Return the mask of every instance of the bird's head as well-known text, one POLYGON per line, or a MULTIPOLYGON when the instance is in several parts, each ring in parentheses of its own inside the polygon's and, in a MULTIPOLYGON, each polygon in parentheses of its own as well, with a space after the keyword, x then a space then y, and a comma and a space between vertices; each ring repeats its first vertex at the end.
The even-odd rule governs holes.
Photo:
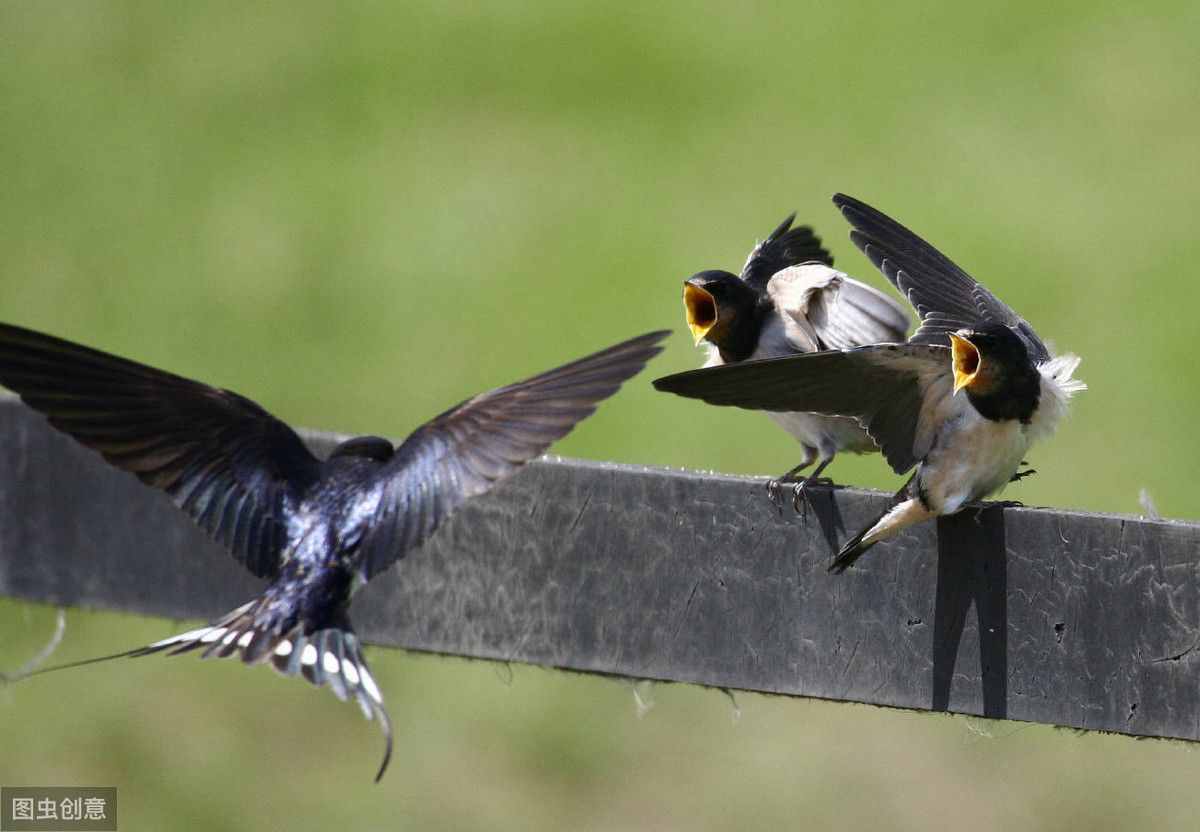
POLYGON ((683 297, 687 323, 696 344, 706 340, 720 348, 732 340, 739 326, 752 324, 756 307, 759 299, 757 293, 736 276, 728 272, 717 270, 699 272, 684 282, 683 297))
POLYGON ((345 441, 336 446, 330 455, 329 459, 348 457, 367 458, 382 462, 389 460, 394 453, 394 447, 390 441, 381 437, 373 436, 360 436, 345 441))
POLYGON ((973 329, 962 329, 950 335, 955 394, 964 389, 973 396, 987 396, 1002 393, 1016 378, 1023 378, 1035 371, 1024 343, 1011 329, 1002 325, 992 325, 973 329))

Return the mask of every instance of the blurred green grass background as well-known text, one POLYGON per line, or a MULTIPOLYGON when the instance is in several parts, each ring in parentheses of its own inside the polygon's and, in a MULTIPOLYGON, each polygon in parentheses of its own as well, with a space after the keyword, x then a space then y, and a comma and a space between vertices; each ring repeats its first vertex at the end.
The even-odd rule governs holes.
MULTIPOLYGON (((739 267, 749 247, 791 209, 821 232, 843 268, 880 286, 884 282, 852 247, 828 197, 839 189, 872 202, 931 239, 1032 321, 1057 347, 1081 353, 1088 391, 1057 438, 1032 452, 1039 474, 1006 494, 1029 503, 1135 513, 1144 486, 1166 516, 1197 517, 1190 460, 1199 458, 1194 265, 1200 258, 1196 226, 1200 7, 1193 3, 825 4, 545 4, 511 0, 497 4, 5 3, 0 12, 0 316, 243 392, 296 425, 398 436, 457 400, 644 330, 668 326, 678 332, 653 368, 555 449, 564 455, 764 474, 790 467, 797 447, 763 417, 652 394, 648 378, 699 363, 681 322, 680 280, 703 267, 739 267)), ((1200 760, 1185 746, 807 701, 740 695, 741 718, 721 694, 684 687, 656 687, 657 707, 640 720, 626 685, 535 669, 377 652, 372 660, 397 723, 397 756, 382 786, 369 784, 379 750, 376 730, 324 692, 225 662, 119 663, 0 689, 0 783, 118 785, 123 829, 592 829, 896 828, 1048 829, 1195 828, 1200 760)), ((109 652, 166 636, 172 623, 72 610, 59 660, 109 652)), ((20 665, 53 630, 52 610, 0 601, 0 662, 20 665)), ((893 489, 898 481, 877 458, 841 459, 831 471, 839 481, 893 489)))

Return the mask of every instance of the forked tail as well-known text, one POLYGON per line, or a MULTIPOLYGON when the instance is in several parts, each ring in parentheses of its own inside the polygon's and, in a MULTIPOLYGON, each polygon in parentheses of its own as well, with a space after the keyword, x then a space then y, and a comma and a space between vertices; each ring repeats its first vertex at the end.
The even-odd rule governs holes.
POLYGON ((888 508, 872 521, 859 533, 843 545, 828 570, 839 575, 855 563, 864 553, 877 543, 898 534, 902 530, 931 516, 933 512, 925 506, 918 497, 909 497, 909 491, 915 475, 896 493, 888 508))
POLYGON ((359 641, 347 623, 343 626, 323 628, 306 634, 301 623, 282 633, 278 632, 278 615, 273 615, 261 597, 236 609, 213 624, 128 651, 34 670, 8 681, 115 659, 161 653, 177 655, 203 648, 201 658, 222 658, 237 655, 248 665, 269 661, 276 670, 285 676, 301 676, 317 687, 327 686, 343 701, 353 697, 368 720, 377 719, 385 737, 385 753, 374 782, 379 782, 389 765, 393 748, 393 737, 390 719, 384 707, 382 694, 368 668, 359 641))

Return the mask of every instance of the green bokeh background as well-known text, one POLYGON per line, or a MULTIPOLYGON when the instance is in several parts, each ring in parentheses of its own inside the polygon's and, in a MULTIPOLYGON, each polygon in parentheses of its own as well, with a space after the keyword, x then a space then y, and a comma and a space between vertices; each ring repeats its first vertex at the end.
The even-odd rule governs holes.
MULTIPOLYGON (((1196 345, 1200 102, 1200 6, 1194 3, 824 4, 553 4, 510 1, 499 4, 4 3, 0 14, 0 316, 244 392, 295 425, 400 435, 456 400, 651 328, 674 327, 669 348, 645 375, 556 448, 566 456, 776 474, 793 461, 797 447, 763 417, 653 394, 646 379, 699 362, 681 323, 680 280, 702 267, 739 267, 749 247, 791 209, 820 230, 843 268, 881 286, 883 281, 851 246, 828 197, 839 189, 871 201, 929 237, 1032 321, 1055 345, 1084 355, 1080 374, 1089 384, 1063 431, 1030 457, 1040 473, 1007 494, 1033 504, 1136 513, 1143 486, 1166 516, 1197 517, 1192 460, 1200 459, 1196 345)), ((653 688, 656 707, 640 719, 629 686, 554 672, 376 651, 372 660, 397 724, 397 756, 382 786, 370 785, 380 743, 373 727, 325 692, 231 663, 117 663, 0 689, 0 783, 118 785, 123 829, 737 829, 769 828, 1194 829, 1200 760, 1187 746, 817 702, 722 694, 679 686, 653 688)), ((169 635, 176 623, 71 610, 60 660, 113 651, 169 635)), ((0 601, 0 663, 14 668, 53 630, 53 610, 0 601)), ((877 458, 841 459, 831 472, 842 481, 893 489, 898 481, 877 458)))

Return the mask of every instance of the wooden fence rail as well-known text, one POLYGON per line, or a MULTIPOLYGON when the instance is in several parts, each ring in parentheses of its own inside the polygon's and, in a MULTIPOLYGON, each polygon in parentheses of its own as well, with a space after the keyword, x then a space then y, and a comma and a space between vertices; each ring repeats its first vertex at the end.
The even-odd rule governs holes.
MULTIPOLYGON (((824 571, 838 542, 884 507, 887 495, 850 489, 816 490, 807 521, 768 504, 762 480, 562 459, 539 460, 488 497, 469 502, 426 546, 374 581, 355 604, 356 628, 373 644, 625 676, 949 712, 1200 741, 1200 524, 1038 509, 986 508, 918 527, 874 551, 842 577, 824 571)), ((160 495, 73 444, 13 399, 3 399, 0 413, 0 595, 54 604, 120 610, 177 618, 212 618, 247 599, 260 585, 160 495)), ((307 433, 316 449, 329 449, 335 436, 307 433)))

